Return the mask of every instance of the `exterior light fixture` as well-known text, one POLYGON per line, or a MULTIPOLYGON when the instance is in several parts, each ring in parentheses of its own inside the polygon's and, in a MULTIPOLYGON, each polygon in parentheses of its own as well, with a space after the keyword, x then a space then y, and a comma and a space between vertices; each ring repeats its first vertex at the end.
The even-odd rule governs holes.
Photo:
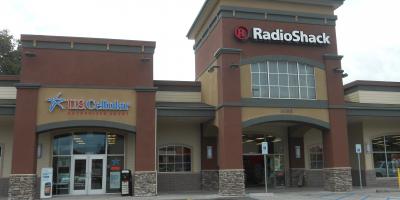
POLYGON ((338 67, 334 69, 334 72, 339 73, 343 76, 341 77, 344 78, 348 76, 348 74, 343 72, 345 71, 344 70, 338 67))
POLYGON ((216 65, 214 65, 210 67, 210 68, 206 71, 210 73, 214 72, 215 69, 220 67, 216 65))
POLYGON ((232 69, 236 69, 240 67, 240 65, 236 64, 231 64, 230 67, 232 69))

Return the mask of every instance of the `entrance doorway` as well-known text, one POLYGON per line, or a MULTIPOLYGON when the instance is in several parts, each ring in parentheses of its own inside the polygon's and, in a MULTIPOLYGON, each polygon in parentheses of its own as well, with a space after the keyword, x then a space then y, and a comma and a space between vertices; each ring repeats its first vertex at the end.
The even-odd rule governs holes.
POLYGON ((105 193, 106 187, 105 188, 106 182, 106 155, 81 155, 77 156, 72 156, 72 177, 70 185, 71 185, 70 191, 75 195, 90 194, 101 194, 105 193))

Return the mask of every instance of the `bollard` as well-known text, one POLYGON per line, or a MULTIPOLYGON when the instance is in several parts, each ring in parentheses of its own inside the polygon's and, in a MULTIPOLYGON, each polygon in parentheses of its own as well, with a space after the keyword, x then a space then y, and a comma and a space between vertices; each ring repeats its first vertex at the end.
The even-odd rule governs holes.
POLYGON ((400 190, 400 168, 397 168, 397 174, 398 186, 400 190))

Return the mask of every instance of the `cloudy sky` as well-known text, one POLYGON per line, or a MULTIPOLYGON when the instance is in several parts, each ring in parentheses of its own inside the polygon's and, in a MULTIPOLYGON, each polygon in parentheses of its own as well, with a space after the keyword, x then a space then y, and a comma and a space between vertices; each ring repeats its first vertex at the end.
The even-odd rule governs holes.
MULTIPOLYGON (((194 54, 192 50, 193 42, 186 39, 186 34, 202 5, 205 0, 75 0, 0 0, 1 9, 0 16, 0 29, 9 29, 18 39, 20 34, 32 34, 55 35, 110 38, 157 41, 154 65, 155 69, 155 79, 178 80, 194 80, 194 54)), ((345 56, 341 65, 349 75, 344 81, 349 82, 355 80, 373 80, 400 81, 400 41, 399 14, 400 0, 346 0, 343 6, 336 11, 339 18, 337 22, 337 33, 339 53, 345 56)))

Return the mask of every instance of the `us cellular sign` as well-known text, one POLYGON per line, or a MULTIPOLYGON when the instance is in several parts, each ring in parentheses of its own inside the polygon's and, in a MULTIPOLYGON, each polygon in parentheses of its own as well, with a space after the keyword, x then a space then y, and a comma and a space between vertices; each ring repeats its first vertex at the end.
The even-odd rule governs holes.
POLYGON ((263 28, 253 27, 250 32, 245 26, 239 26, 234 30, 234 34, 237 39, 243 41, 250 39, 254 41, 269 42, 293 43, 297 44, 314 45, 329 45, 331 44, 329 35, 325 33, 317 34, 308 34, 303 31, 299 30, 295 30, 287 32, 282 29, 276 29, 272 31, 265 30, 261 29, 263 28))

